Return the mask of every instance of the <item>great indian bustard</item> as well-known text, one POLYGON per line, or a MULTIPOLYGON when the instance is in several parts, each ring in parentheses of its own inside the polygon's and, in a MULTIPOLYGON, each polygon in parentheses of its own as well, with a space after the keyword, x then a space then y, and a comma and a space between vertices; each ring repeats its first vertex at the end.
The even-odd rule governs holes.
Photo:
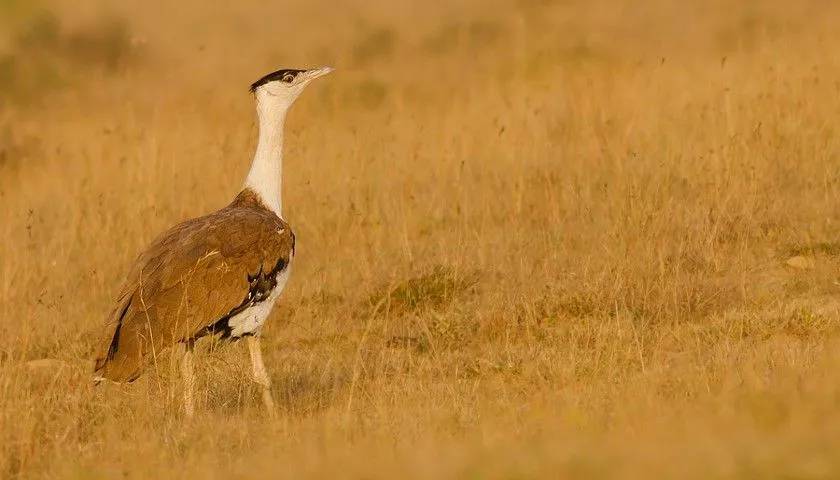
POLYGON ((259 333, 288 279, 295 250, 295 237, 281 213, 281 182, 283 131, 287 111, 310 81, 331 72, 331 67, 308 70, 284 69, 268 74, 250 85, 256 100, 259 125, 259 137, 254 158, 243 188, 231 204, 211 214, 180 223, 158 237, 137 259, 131 269, 107 320, 107 331, 95 361, 94 374, 97 381, 131 382, 138 377, 151 358, 170 346, 183 345, 182 369, 186 416, 193 416, 193 345, 197 339, 206 335, 216 335, 230 341, 246 337, 253 369, 253 380, 262 387, 263 402, 271 415, 275 411, 270 389, 270 379, 263 364, 259 333))

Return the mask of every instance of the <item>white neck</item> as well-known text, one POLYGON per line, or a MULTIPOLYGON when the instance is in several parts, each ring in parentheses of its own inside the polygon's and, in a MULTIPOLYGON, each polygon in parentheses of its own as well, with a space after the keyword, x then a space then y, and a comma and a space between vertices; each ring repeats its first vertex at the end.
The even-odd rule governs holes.
POLYGON ((258 143, 251 168, 246 178, 244 187, 249 188, 255 192, 269 209, 282 218, 282 198, 281 193, 284 126, 288 105, 284 103, 267 101, 257 95, 257 107, 259 126, 258 143))

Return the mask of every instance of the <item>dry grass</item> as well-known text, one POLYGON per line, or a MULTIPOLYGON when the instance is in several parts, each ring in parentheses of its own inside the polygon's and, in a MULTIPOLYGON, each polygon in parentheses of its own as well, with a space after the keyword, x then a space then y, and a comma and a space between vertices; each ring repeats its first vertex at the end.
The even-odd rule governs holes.
POLYGON ((253 4, 210 8, 193 0, 160 11, 141 3, 121 7, 63 2, 41 10, 28 2, 1 0, 0 5, 0 404, 0 478, 582 478, 837 478, 840 474, 840 291, 840 263, 839 6, 827 1, 699 2, 596 0, 495 2, 295 2, 269 7, 253 4), (282 413, 276 422, 266 421, 240 345, 200 349, 200 414, 189 424, 180 417, 177 379, 163 357, 155 370, 131 386, 91 387, 86 376, 94 337, 128 264, 153 235, 178 220, 220 207, 235 194, 247 168, 256 135, 248 83, 272 67, 336 64, 337 74, 309 88, 290 116, 284 189, 286 213, 300 240, 295 275, 265 333, 268 361, 282 413))

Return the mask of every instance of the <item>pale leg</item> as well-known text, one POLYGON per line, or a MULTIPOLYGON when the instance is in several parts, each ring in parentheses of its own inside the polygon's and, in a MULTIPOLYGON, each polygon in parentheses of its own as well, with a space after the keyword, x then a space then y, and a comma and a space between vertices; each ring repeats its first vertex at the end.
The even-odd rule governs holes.
POLYGON ((246 338, 249 350, 253 373, 253 380, 262 387, 262 396, 263 402, 268 412, 269 416, 275 417, 275 408, 273 398, 270 390, 271 386, 271 382, 263 362, 259 337, 255 335, 246 338))
POLYGON ((183 343, 184 349, 181 368, 182 377, 184 385, 184 404, 186 417, 192 418, 194 414, 194 400, 193 396, 195 380, 193 362, 193 351, 194 341, 187 341, 183 343))

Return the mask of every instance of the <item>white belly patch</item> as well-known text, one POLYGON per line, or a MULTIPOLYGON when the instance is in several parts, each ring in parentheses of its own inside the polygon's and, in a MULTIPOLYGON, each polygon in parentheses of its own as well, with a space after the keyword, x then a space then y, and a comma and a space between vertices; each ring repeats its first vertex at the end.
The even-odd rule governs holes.
POLYGON ((229 319, 228 324, 231 331, 230 336, 235 339, 245 335, 258 333, 267 318, 271 312, 277 299, 287 283, 291 269, 291 262, 281 271, 277 273, 276 280, 276 286, 265 300, 243 310, 229 319))

